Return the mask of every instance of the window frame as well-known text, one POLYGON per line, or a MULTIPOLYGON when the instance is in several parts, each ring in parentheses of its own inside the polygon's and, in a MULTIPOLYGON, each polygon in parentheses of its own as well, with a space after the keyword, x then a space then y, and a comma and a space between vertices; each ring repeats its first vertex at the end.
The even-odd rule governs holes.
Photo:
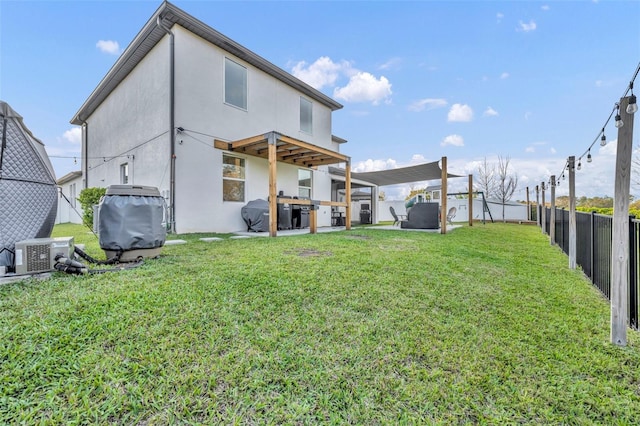
POLYGON ((223 63, 223 100, 224 104, 237 108, 243 111, 248 111, 248 68, 236 61, 225 56, 223 63), (231 64, 240 68, 244 70, 244 79, 243 83, 244 87, 244 105, 237 105, 231 101, 233 99, 227 99, 227 92, 228 94, 227 83, 228 80, 227 75, 227 64, 231 64))
POLYGON ((129 184, 130 172, 129 168, 129 164, 130 163, 126 162, 120 164, 120 184, 125 185, 129 184))
POLYGON ((300 131, 309 134, 313 134, 313 102, 309 100, 302 96, 300 96, 299 113, 300 111, 300 131), (303 126, 304 120, 306 117, 306 112, 303 108, 303 105, 308 105, 308 128, 303 126))
POLYGON ((310 169, 298 168, 298 196, 307 198, 311 199, 313 194, 313 171, 310 169), (301 180, 301 172, 308 172, 309 174, 308 181, 309 179, 310 186, 301 185, 301 181, 306 180, 306 178, 301 180), (308 195, 303 195, 302 190, 308 191, 308 195))
POLYGON ((232 155, 226 153, 222 153, 222 165, 221 169, 222 179, 222 202, 245 202, 246 196, 246 175, 247 163, 246 158, 240 156, 232 155), (242 173, 242 177, 225 176, 225 158, 232 158, 241 161, 242 173), (226 199, 227 193, 225 190, 225 182, 242 182, 242 190, 241 199, 226 199))

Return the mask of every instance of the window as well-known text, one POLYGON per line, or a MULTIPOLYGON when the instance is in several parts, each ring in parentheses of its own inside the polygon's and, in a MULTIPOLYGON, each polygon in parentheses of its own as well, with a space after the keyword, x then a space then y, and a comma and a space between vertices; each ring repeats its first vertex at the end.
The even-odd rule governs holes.
POLYGON ((124 163, 120 165, 120 183, 123 184, 128 184, 129 180, 129 170, 128 163, 124 163))
POLYGON ((308 100, 301 97, 300 100, 300 130, 307 133, 312 133, 312 102, 308 101, 308 100))
POLYGON ((72 183, 74 184, 70 184, 69 189, 69 196, 70 194, 69 200, 72 208, 76 208, 76 199, 77 195, 76 188, 76 183, 72 183))
POLYGON ((312 183, 312 171, 305 169, 298 169, 298 178, 299 192, 297 196, 311 199, 312 183))
POLYGON ((223 179, 223 201, 227 201, 244 202, 245 196, 245 159, 224 154, 223 155, 223 165, 222 169, 223 179))
POLYGON ((224 95, 225 103, 232 105, 245 110, 247 109, 247 69, 244 67, 230 60, 225 58, 224 95))

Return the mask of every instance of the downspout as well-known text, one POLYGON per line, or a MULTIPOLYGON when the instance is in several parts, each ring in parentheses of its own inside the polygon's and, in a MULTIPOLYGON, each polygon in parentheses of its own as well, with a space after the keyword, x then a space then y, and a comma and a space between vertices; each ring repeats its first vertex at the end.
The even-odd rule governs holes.
POLYGON ((175 225, 175 162, 176 158, 175 151, 175 139, 176 141, 175 129, 175 50, 174 35, 171 30, 163 25, 161 17, 157 16, 157 25, 169 35, 170 41, 170 90, 169 97, 170 119, 170 132, 171 136, 170 147, 170 198, 169 202, 170 206, 170 232, 174 233, 176 232, 175 225))
POLYGON ((82 168, 85 170, 82 170, 84 178, 84 189, 88 188, 88 148, 89 144, 88 143, 89 130, 88 129, 88 123, 85 121, 82 126, 84 131, 83 138, 83 153, 82 168))

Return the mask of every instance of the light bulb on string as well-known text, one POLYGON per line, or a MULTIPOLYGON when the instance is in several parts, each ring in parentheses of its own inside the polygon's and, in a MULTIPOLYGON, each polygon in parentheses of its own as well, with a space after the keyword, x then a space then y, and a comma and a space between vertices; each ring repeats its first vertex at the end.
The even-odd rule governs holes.
POLYGON ((638 107, 636 99, 636 95, 632 94, 629 99, 629 103, 625 111, 629 114, 633 114, 638 111, 638 107))
POLYGON ((623 127, 624 123, 621 118, 620 114, 619 113, 619 104, 616 104, 617 110, 617 112, 615 118, 615 126, 616 128, 620 128, 623 127))
POLYGON ((633 82, 630 83, 631 94, 629 98, 629 102, 626 111, 629 114, 633 114, 638 111, 638 108, 636 96, 633 93, 633 82))
POLYGON ((606 137, 604 133, 604 128, 603 131, 600 141, 600 145, 603 146, 605 146, 607 143, 606 137))
POLYGON ((590 149, 589 149, 587 157, 587 162, 590 163, 592 162, 592 157, 590 153, 590 149))
POLYGON ((581 162, 580 160, 578 161, 577 170, 581 170, 581 162))

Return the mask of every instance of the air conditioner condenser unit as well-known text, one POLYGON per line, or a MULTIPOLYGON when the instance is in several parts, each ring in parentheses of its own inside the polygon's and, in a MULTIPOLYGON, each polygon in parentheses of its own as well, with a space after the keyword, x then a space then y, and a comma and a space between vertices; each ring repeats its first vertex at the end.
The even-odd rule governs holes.
POLYGON ((74 251, 74 241, 73 237, 58 237, 56 238, 39 238, 20 241, 15 244, 15 271, 17 275, 39 273, 53 271, 56 263, 55 259, 57 255, 61 255, 67 258, 72 258, 74 251))

